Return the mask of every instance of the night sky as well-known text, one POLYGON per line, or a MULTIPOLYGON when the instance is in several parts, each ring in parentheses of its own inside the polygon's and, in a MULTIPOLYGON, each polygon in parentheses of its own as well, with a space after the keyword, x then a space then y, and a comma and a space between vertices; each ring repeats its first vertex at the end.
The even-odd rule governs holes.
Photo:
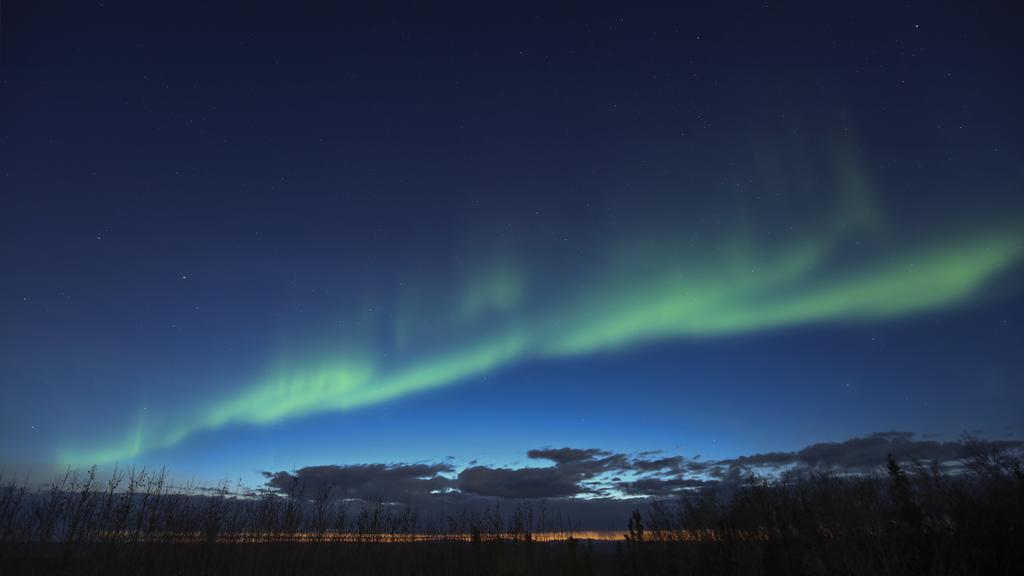
MULTIPOLYGON (((575 4, 442 9, 427 3, 376 4, 375 12, 254 3, 8 2, 2 3, 0 126, 0 461, 42 475, 71 464, 167 466, 182 478, 240 478, 256 484, 280 471, 373 464, 391 475, 496 496, 624 495, 629 489, 583 490, 603 474, 642 479, 653 457, 711 462, 870 439, 935 447, 968 431, 1005 440, 1024 434, 1024 123, 1019 14, 1013 3, 667 3, 657 10, 575 4), (544 476, 488 488, 519 473, 544 476)), ((665 462, 658 481, 680 483, 702 469, 665 462)))

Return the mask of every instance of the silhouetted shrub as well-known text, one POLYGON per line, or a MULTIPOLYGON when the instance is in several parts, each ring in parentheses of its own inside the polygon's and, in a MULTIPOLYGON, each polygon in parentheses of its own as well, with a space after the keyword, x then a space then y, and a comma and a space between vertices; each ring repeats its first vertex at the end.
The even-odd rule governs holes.
POLYGON ((0 481, 0 573, 7 574, 495 574, 618 574, 885 575, 924 574, 935 575, 1016 574, 1024 563, 1024 470, 1020 458, 967 439, 967 458, 953 471, 928 463, 899 463, 890 457, 875 474, 846 475, 812 470, 792 470, 773 478, 749 477, 724 490, 724 484, 669 499, 647 500, 625 520, 621 542, 582 542, 567 519, 524 503, 510 511, 462 509, 443 518, 424 519, 412 508, 380 501, 350 502, 333 498, 330 487, 305 495, 296 486, 285 494, 222 484, 213 488, 169 485, 167 472, 117 470, 104 485, 97 481, 95 469, 67 473, 45 488, 31 491, 25 482, 0 481))

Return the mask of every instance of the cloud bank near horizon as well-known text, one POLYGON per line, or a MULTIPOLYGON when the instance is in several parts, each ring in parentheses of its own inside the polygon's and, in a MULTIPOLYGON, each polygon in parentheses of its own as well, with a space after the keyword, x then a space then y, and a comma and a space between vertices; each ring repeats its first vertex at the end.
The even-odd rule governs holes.
POLYGON ((933 464, 952 472, 962 468, 972 455, 980 452, 1024 453, 1024 440, 975 438, 953 441, 924 438, 907 431, 886 431, 835 442, 814 443, 796 451, 752 454, 729 459, 709 460, 652 452, 625 454, 593 448, 546 448, 527 451, 528 458, 538 464, 519 467, 495 467, 473 463, 459 470, 449 462, 334 465, 307 466, 294 471, 264 472, 267 487, 276 492, 312 497, 328 489, 335 499, 408 503, 420 506, 478 499, 542 500, 614 500, 676 496, 698 489, 734 485, 755 474, 776 475, 783 473, 826 472, 841 474, 862 474, 880 471, 891 455, 897 462, 933 464))

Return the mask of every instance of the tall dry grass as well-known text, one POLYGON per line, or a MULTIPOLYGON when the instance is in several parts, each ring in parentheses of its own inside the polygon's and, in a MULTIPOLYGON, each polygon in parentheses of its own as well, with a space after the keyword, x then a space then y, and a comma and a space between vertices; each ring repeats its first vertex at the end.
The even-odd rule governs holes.
POLYGON ((622 573, 643 574, 967 575, 1020 574, 1024 567, 1024 466, 1019 458, 968 440, 965 466, 954 471, 923 463, 902 466, 890 458, 875 474, 847 475, 808 471, 793 472, 776 479, 750 478, 726 499, 711 490, 670 502, 658 501, 631 519, 629 537, 622 555, 628 562, 622 573))
POLYGON ((521 574, 615 574, 636 576, 668 574, 945 575, 1019 574, 1024 562, 1024 468, 1020 459, 994 450, 981 443, 967 443, 969 458, 955 472, 934 465, 881 463, 876 474, 847 475, 810 471, 791 472, 775 478, 751 477, 725 491, 722 487, 646 503, 623 521, 625 542, 594 542, 580 539, 568 518, 531 504, 462 510, 441 517, 425 518, 414 508, 380 502, 348 502, 337 500, 329 487, 313 494, 260 491, 225 482, 213 487, 171 485, 166 471, 120 470, 101 483, 94 469, 66 473, 44 488, 31 489, 26 481, 0 480, 0 573, 7 574, 521 574), (555 532, 559 541, 546 541, 555 532))
POLYGON ((525 503, 504 511, 498 503, 491 509, 462 508, 451 514, 425 521, 415 508, 381 502, 346 502, 333 498, 330 487, 309 495, 296 490, 286 494, 225 483, 213 487, 171 485, 166 471, 118 469, 104 482, 98 482, 95 467, 82 472, 71 470, 44 488, 30 489, 27 483, 0 479, 0 572, 7 574, 295 574, 442 574, 465 573, 534 573, 539 567, 550 573, 576 573, 577 549, 563 542, 573 538, 568 518, 525 503), (557 543, 534 542, 536 533, 561 541, 557 543))

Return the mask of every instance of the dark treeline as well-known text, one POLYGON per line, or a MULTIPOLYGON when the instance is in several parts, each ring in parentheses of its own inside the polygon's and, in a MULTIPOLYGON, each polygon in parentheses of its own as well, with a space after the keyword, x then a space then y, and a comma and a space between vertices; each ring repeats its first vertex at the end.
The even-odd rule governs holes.
POLYGON ((573 539, 572 523, 562 512, 548 509, 546 503, 481 508, 463 507, 442 517, 423 519, 415 508, 381 501, 357 502, 334 499, 330 486, 312 493, 249 489, 225 482, 216 487, 171 485, 166 471, 115 470, 107 481, 98 481, 95 467, 83 472, 70 470, 47 487, 33 490, 10 479, 0 486, 0 574, 294 574, 432 574, 451 573, 451 567, 472 568, 468 573, 492 573, 500 567, 504 573, 562 572, 575 562, 575 547, 570 556, 560 544, 573 539))
POLYGON ((644 515, 637 511, 630 520, 624 574, 923 575, 1019 574, 1024 562, 1024 469, 1021 459, 979 443, 967 442, 964 466, 951 472, 933 464, 917 463, 902 466, 890 458, 877 475, 837 475, 796 469, 773 480, 752 479, 742 484, 727 500, 708 490, 670 503, 654 502, 644 515))
POLYGON ((749 477, 740 482, 644 503, 623 524, 624 541, 591 541, 564 516, 549 512, 543 504, 460 511, 443 517, 423 519, 414 508, 380 502, 344 502, 333 498, 329 489, 310 494, 252 491, 224 484, 212 489, 170 486, 165 473, 120 471, 101 484, 93 471, 70 473, 38 491, 9 480, 0 488, 0 571, 4 574, 546 574, 851 574, 931 574, 935 575, 1016 574, 1024 563, 1024 470, 1020 458, 979 445, 968 445, 970 456, 955 471, 924 463, 899 464, 891 459, 874 474, 848 475, 796 469, 772 478, 749 477))

